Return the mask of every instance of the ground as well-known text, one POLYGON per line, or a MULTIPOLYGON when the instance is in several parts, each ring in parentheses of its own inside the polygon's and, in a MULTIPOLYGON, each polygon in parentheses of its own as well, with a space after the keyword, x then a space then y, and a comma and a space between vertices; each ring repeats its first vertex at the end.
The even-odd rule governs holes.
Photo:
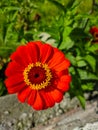
MULTIPOLYGON (((71 100, 70 99, 68 94, 66 94, 63 100, 60 104, 57 104, 52 108, 42 111, 36 111, 26 104, 23 104, 18 101, 16 95, 8 95, 0 97, 0 130, 41 130, 98 130, 98 121, 97 98, 87 101, 86 105, 86 109, 84 111, 80 106, 78 100, 75 98, 71 100)), ((87 97, 89 96, 87 95, 86 95, 87 97)))

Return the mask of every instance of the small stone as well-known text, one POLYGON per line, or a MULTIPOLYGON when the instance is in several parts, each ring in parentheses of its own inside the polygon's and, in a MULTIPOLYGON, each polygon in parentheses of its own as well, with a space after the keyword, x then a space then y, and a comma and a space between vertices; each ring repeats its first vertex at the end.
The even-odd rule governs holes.
POLYGON ((50 114, 50 119, 54 117, 52 116, 54 115, 50 114))
POLYGON ((30 122, 27 122, 27 127, 30 128, 31 124, 30 122))
POLYGON ((63 113, 63 112, 60 108, 58 112, 61 114, 63 113))
POLYGON ((31 112, 29 115, 30 120, 33 116, 33 114, 31 112))
POLYGON ((8 126, 10 127, 14 124, 12 122, 7 122, 8 126))
POLYGON ((6 115, 9 115, 9 111, 4 111, 5 116, 6 115))
POLYGON ((22 128, 22 123, 20 122, 16 125, 20 128, 22 128))
POLYGON ((21 117, 20 115, 20 120, 25 120, 27 116, 27 113, 22 113, 21 117))
POLYGON ((57 111, 56 116, 59 116, 61 114, 58 112, 57 111))
POLYGON ((16 124, 17 122, 16 118, 15 120, 14 118, 12 121, 12 124, 16 124))

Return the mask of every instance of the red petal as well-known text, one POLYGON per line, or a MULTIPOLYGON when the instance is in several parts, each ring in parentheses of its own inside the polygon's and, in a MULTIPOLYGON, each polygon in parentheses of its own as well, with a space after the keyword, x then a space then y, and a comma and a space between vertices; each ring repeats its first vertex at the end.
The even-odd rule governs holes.
POLYGON ((29 51, 27 46, 19 46, 16 51, 16 52, 13 53, 10 58, 13 60, 14 60, 21 65, 26 66, 30 63, 32 63, 32 60, 30 54, 29 56, 29 51))
POLYGON ((16 85, 8 87, 7 86, 8 93, 12 94, 16 93, 20 91, 25 87, 25 83, 23 82, 19 84, 15 86, 16 85))
POLYGON ((49 62, 49 64, 48 62, 49 66, 53 67, 61 63, 64 59, 64 55, 58 51, 59 52, 55 52, 52 58, 49 62))
POLYGON ((32 90, 31 91, 30 87, 26 86, 28 87, 26 87, 23 89, 18 93, 18 97, 19 101, 24 102, 26 101, 30 94, 32 90))
POLYGON ((70 85, 71 80, 71 76, 70 75, 66 75, 61 77, 59 82, 58 83, 57 88, 63 91, 64 92, 69 90, 70 86, 69 83, 70 85))
POLYGON ((69 67, 70 63, 68 59, 66 59, 63 53, 59 51, 56 50, 52 58, 49 62, 48 64, 50 68, 57 69, 58 70, 59 68, 59 72, 60 71, 69 67))
POLYGON ((70 82, 71 80, 71 76, 69 75, 63 75, 60 79, 60 81, 65 82, 70 82))
POLYGON ((5 71, 5 75, 8 76, 16 75, 18 73, 23 73, 23 69, 25 69, 16 62, 14 60, 12 63, 11 61, 8 65, 6 70, 5 71))
POLYGON ((5 83, 7 87, 9 87, 20 84, 22 81, 23 83, 23 75, 22 74, 19 74, 11 76, 5 80, 5 83))
POLYGON ((33 89, 30 95, 29 95, 27 103, 31 105, 33 105, 34 102, 36 98, 36 91, 34 90, 33 89))
POLYGON ((68 75, 68 69, 67 69, 60 71, 58 74, 59 78, 60 77, 63 75, 68 75))
POLYGON ((41 95, 43 98, 45 104, 44 106, 45 110, 46 108, 54 106, 55 102, 53 98, 50 93, 51 92, 43 91, 45 90, 41 91, 41 95))
POLYGON ((40 60, 39 57, 40 59, 40 53, 39 46, 35 43, 37 42, 30 42, 26 45, 28 45, 28 51, 33 63, 34 63, 40 60))
POLYGON ((57 88, 64 92, 68 91, 70 87, 68 82, 62 82, 58 83, 58 84, 57 88))
POLYGON ((90 29, 90 32, 93 36, 95 32, 98 32, 98 27, 94 26, 90 29))
POLYGON ((44 108, 44 103, 41 96, 40 95, 38 91, 37 90, 36 97, 36 98, 33 105, 31 106, 36 110, 43 110, 44 108))
POLYGON ((65 60, 63 61, 59 64, 54 66, 53 69, 55 69, 55 71, 59 71, 60 73, 60 71, 68 69, 68 68, 70 65, 70 64, 69 60, 65 60))
POLYGON ((54 52, 52 47, 51 46, 47 44, 43 44, 40 49, 40 54, 41 52, 40 57, 41 55, 41 61, 44 63, 49 61, 52 57, 54 52))
POLYGON ((40 41, 30 41, 32 42, 28 42, 28 44, 36 44, 39 48, 44 44, 40 41))
POLYGON ((63 93, 59 90, 55 88, 52 92, 51 90, 51 94, 55 102, 60 102, 63 98, 63 93))

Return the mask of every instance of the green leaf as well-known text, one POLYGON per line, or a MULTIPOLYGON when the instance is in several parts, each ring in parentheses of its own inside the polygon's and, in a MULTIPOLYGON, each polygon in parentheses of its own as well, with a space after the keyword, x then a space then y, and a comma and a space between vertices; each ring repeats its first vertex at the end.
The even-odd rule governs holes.
POLYGON ((65 40, 60 44, 59 49, 62 50, 64 49, 68 50, 73 47, 74 43, 75 42, 71 40, 70 37, 65 37, 67 38, 62 40, 65 40))
POLYGON ((71 8, 75 1, 73 0, 69 0, 67 6, 66 7, 67 9, 71 8))
POLYGON ((76 74, 75 69, 72 65, 69 69, 70 74, 75 75, 76 74))
POLYGON ((68 35, 69 37, 70 32, 71 34, 72 28, 68 26, 67 26, 64 28, 63 37, 65 40, 68 35))
POLYGON ((13 24, 9 24, 8 28, 7 28, 5 37, 4 42, 6 45, 10 43, 10 45, 12 41, 13 43, 17 41, 18 39, 18 33, 14 31, 13 32, 13 27, 14 25, 13 24))
POLYGON ((60 45, 59 48, 59 49, 63 50, 61 49, 66 49, 67 50, 71 48, 72 46, 73 48, 74 43, 75 42, 71 40, 69 36, 69 35, 72 30, 72 28, 67 26, 66 26, 63 33, 63 40, 60 45))
POLYGON ((73 4, 72 8, 70 9, 72 10, 78 7, 82 2, 83 1, 78 1, 76 0, 73 4))
POLYGON ((83 58, 83 57, 80 56, 80 50, 79 52, 76 53, 79 54, 79 55, 76 56, 77 66, 79 67, 83 67, 87 65, 87 64, 83 58))
POLYGON ((81 60, 77 62, 77 66, 79 67, 83 67, 87 65, 85 61, 83 60, 81 60))
POLYGON ((87 37, 87 36, 84 31, 83 29, 76 27, 78 28, 74 28, 70 34, 71 39, 76 40, 74 41, 82 39, 86 37, 87 37))
POLYGON ((76 58, 72 55, 74 54, 68 53, 67 52, 66 56, 70 61, 72 65, 76 66, 77 62, 76 63, 76 58))
POLYGON ((88 63, 91 67, 94 72, 95 72, 96 66, 96 60, 93 56, 89 55, 86 55, 84 58, 88 63))
POLYGON ((47 0, 57 6, 58 8, 66 13, 67 10, 66 9, 62 4, 54 0, 47 0))
POLYGON ((98 44, 94 43, 96 44, 93 44, 87 49, 91 52, 96 53, 97 50, 98 52, 98 44))
POLYGON ((76 97, 77 97, 83 109, 84 107, 85 109, 85 101, 86 103, 85 99, 82 88, 81 87, 81 82, 78 80, 80 80, 75 74, 74 77, 72 75, 72 78, 75 78, 71 80, 73 81, 71 82, 70 87, 69 93, 70 93, 71 98, 76 97))
POLYGON ((6 90, 6 88, 5 87, 2 79, 0 79, 0 96, 4 95, 6 90))
POLYGON ((86 84, 82 84, 82 89, 85 91, 90 91, 94 89, 94 84, 92 83, 88 83, 86 84))
POLYGON ((0 47, 0 56, 3 57, 8 57, 12 51, 12 48, 11 47, 7 47, 3 46, 5 47, 0 47))
POLYGON ((86 101, 84 96, 78 95, 77 98, 78 98, 83 109, 85 109, 85 107, 86 101))
POLYGON ((17 11, 21 8, 13 6, 8 6, 10 7, 6 7, 4 8, 8 11, 17 11))
POLYGON ((87 71, 82 69, 77 69, 78 72, 80 76, 81 80, 98 80, 98 76, 93 73, 87 71))

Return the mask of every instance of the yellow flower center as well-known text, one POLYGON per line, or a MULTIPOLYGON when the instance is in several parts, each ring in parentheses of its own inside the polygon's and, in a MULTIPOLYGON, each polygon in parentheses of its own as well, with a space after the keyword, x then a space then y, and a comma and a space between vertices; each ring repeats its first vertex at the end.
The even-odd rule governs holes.
POLYGON ((51 83, 52 75, 51 71, 48 66, 47 64, 43 64, 39 62, 34 63, 36 64, 32 63, 30 64, 24 69, 23 74, 25 83, 29 86, 30 86, 31 89, 40 90, 46 88, 51 83))

